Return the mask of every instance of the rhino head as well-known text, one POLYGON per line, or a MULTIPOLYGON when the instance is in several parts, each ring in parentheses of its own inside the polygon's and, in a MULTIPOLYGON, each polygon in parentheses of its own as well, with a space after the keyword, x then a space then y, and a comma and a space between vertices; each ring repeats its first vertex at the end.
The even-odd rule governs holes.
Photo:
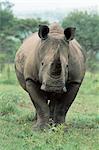
POLYGON ((41 43, 39 49, 38 57, 39 59, 39 79, 41 83, 41 90, 47 91, 50 92, 54 92, 58 93, 65 92, 67 91, 66 86, 66 82, 68 78, 68 66, 69 48, 69 41, 73 39, 74 38, 75 28, 69 27, 64 30, 60 27, 56 25, 50 28, 48 26, 44 25, 40 25, 39 28, 38 34, 41 40, 40 39, 41 43))

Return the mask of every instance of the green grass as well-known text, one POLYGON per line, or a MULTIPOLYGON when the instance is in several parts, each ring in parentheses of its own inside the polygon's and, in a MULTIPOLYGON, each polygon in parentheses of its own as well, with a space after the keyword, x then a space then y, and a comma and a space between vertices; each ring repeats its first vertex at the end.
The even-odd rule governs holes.
POLYGON ((93 74, 87 73, 79 92, 79 93, 69 111, 67 115, 67 122, 66 129, 64 132, 64 126, 59 126, 56 128, 54 127, 43 132, 37 131, 33 131, 32 126, 34 125, 33 124, 32 120, 35 114, 35 112, 32 104, 29 98, 27 93, 23 90, 21 88, 18 84, 15 79, 15 74, 11 73, 12 76, 9 78, 14 81, 12 82, 14 83, 7 84, 3 82, 7 79, 2 76, 1 74, 0 79, 2 78, 2 81, 0 81, 0 150, 55 150, 98 150, 99 148, 99 74, 93 74))

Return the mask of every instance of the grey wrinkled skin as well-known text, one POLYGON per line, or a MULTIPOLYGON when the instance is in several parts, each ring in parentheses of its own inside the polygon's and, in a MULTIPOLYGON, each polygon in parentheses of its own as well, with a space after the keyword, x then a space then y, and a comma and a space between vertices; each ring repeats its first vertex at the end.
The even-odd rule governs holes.
POLYGON ((20 84, 23 88, 25 90, 28 92, 31 99, 36 109, 37 115, 37 122, 35 127, 42 129, 48 125, 50 120, 57 125, 65 122, 65 118, 68 111, 78 92, 80 86, 83 80, 85 73, 85 57, 82 51, 82 49, 78 42, 74 39, 75 32, 75 28, 71 27, 66 28, 64 31, 63 27, 62 29, 56 22, 49 27, 45 25, 40 25, 39 27, 39 31, 33 34, 23 42, 23 43, 16 54, 15 63, 15 68, 16 74, 20 84))

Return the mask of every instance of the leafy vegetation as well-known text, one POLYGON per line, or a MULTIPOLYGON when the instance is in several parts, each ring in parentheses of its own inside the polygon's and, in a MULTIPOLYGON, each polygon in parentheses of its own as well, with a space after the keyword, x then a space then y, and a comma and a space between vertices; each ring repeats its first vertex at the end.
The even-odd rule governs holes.
POLYGON ((96 13, 90 13, 90 14, 87 12, 82 12, 76 11, 71 13, 65 18, 64 19, 62 23, 63 27, 69 26, 73 26, 76 27, 77 30, 76 35, 77 39, 80 41, 81 45, 83 45, 86 50, 87 51, 91 51, 95 52, 99 51, 99 42, 98 44, 99 35, 96 33, 99 32, 99 15, 96 13))
POLYGON ((36 32, 39 24, 48 24, 48 22, 46 21, 42 21, 40 18, 36 19, 30 18, 32 19, 19 19, 14 16, 12 10, 13 5, 10 2, 6 1, 2 1, 4 2, 0 2, 0 63, 9 63, 14 62, 14 59, 16 51, 19 47, 20 45, 26 37, 30 35, 34 32, 36 32))

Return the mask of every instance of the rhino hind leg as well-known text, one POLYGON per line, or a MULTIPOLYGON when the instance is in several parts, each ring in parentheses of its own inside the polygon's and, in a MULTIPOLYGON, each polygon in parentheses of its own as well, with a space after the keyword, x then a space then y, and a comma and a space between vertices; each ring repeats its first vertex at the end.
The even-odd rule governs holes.
POLYGON ((55 104, 55 100, 53 100, 51 99, 49 103, 49 111, 50 111, 49 124, 52 125, 54 124, 53 118, 54 120, 54 112, 55 104))

